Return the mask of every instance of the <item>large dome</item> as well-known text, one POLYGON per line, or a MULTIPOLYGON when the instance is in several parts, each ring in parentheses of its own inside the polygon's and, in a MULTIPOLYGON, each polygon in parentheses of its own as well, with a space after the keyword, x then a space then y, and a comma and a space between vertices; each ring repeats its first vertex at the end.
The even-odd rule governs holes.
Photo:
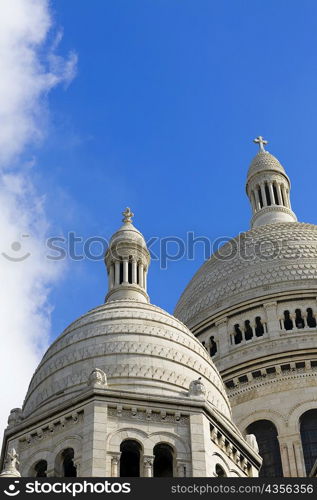
POLYGON ((309 224, 293 222, 264 225, 241 234, 226 244, 203 265, 194 276, 184 291, 175 309, 175 315, 190 328, 194 327, 227 307, 263 297, 276 296, 286 291, 295 291, 316 288, 317 294, 317 226, 309 224))
POLYGON ((98 368, 104 371, 107 377, 107 390, 121 391, 122 395, 129 393, 160 395, 160 397, 187 397, 190 383, 201 376, 206 389, 206 397, 220 413, 229 419, 231 413, 223 383, 219 374, 205 349, 189 330, 178 320, 159 308, 150 304, 131 300, 119 300, 109 302, 92 310, 71 324, 50 347, 44 356, 32 379, 24 402, 23 411, 24 417, 55 407, 61 402, 74 398, 87 388, 87 381, 93 369, 98 368))

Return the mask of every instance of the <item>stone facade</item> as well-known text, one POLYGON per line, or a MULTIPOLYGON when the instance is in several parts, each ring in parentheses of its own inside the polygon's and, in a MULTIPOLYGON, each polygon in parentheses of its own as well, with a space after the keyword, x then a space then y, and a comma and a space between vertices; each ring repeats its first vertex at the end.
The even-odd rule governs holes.
POLYGON ((271 422, 276 429, 283 475, 295 477, 308 475, 309 471, 305 465, 305 448, 301 433, 302 416, 315 409, 315 422, 317 420, 317 226, 295 222, 296 218, 290 210, 289 192, 290 184, 283 168, 273 156, 262 150, 254 159, 248 172, 247 193, 251 202, 253 217, 251 223, 253 229, 240 235, 225 245, 202 266, 185 289, 175 310, 175 315, 189 327, 210 353, 224 380, 232 407, 234 420, 243 434, 247 434, 249 425, 259 422, 271 422), (279 193, 273 186, 278 180, 284 187, 279 193), (284 214, 291 214, 293 221, 285 222, 284 214), (256 191, 256 199, 252 197, 256 187, 261 191, 256 191), (258 216, 259 225, 254 222, 258 216))
POLYGON ((70 325, 53 343, 47 351, 32 378, 22 408, 11 410, 4 438, 2 454, 2 463, 10 463, 10 449, 19 457, 19 471, 23 477, 46 475, 50 477, 73 476, 85 477, 124 476, 128 474, 146 477, 170 475, 177 477, 203 477, 224 476, 256 477, 261 461, 254 436, 244 437, 233 423, 230 404, 222 378, 210 357, 199 341, 187 327, 177 319, 149 302, 146 288, 149 254, 143 236, 131 223, 132 212, 128 208, 124 214, 123 225, 112 238, 105 259, 109 280, 109 289, 105 304, 90 311, 70 325))

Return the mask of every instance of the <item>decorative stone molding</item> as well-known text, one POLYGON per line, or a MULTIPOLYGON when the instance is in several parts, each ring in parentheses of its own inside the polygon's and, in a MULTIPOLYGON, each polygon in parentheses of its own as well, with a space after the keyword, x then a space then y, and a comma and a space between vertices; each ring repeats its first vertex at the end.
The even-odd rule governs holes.
POLYGON ((39 441, 41 441, 51 437, 52 434, 60 433, 66 430, 83 421, 84 411, 78 412, 73 412, 51 422, 47 424, 33 430, 29 433, 23 436, 19 440, 19 448, 23 451, 39 441))
POLYGON ((222 432, 219 428, 211 425, 210 435, 211 441, 215 443, 225 454, 229 458, 236 463, 236 464, 245 474, 252 467, 251 463, 243 455, 240 450, 235 447, 222 432))
POLYGON ((247 434, 245 437, 246 441, 257 454, 259 451, 259 449, 256 437, 254 434, 247 434))
POLYGON ((132 407, 128 408, 122 408, 122 406, 115 407, 108 407, 108 416, 111 417, 135 420, 142 421, 161 422, 176 423, 180 425, 189 425, 189 416, 180 414, 180 412, 166 412, 165 410, 161 410, 147 409, 143 407, 141 408, 132 407))

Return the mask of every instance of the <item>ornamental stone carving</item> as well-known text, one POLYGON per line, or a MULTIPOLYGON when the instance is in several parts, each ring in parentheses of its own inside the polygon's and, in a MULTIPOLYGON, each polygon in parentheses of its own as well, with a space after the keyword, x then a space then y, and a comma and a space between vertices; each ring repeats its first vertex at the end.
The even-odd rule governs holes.
POLYGON ((199 379, 195 380, 192 381, 189 386, 188 396, 190 397, 205 398, 206 393, 206 389, 200 377, 199 379))
POLYGON ((95 368, 90 374, 88 380, 88 385, 92 387, 98 387, 102 388, 107 386, 107 379, 106 375, 104 371, 98 368, 95 368))
POLYGON ((0 475, 2 477, 20 477, 20 473, 18 469, 19 465, 19 458, 17 453, 15 449, 13 447, 12 449, 8 451, 5 459, 4 466, 3 470, 0 475))
POLYGON ((11 428, 15 426, 22 421, 22 412, 21 408, 15 408, 10 411, 10 414, 8 418, 8 427, 11 428))

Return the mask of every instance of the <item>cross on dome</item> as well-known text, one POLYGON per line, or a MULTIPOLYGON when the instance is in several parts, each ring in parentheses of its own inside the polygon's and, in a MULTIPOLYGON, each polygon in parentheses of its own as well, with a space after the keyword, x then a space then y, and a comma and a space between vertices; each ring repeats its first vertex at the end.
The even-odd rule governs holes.
POLYGON ((261 152, 265 152, 264 145, 267 145, 268 143, 269 142, 262 137, 263 136, 259 136, 253 140, 253 142, 259 145, 259 149, 261 152))
POLYGON ((122 211, 122 215, 125 217, 121 220, 125 223, 132 223, 132 218, 134 215, 129 207, 127 207, 123 213, 122 211))

